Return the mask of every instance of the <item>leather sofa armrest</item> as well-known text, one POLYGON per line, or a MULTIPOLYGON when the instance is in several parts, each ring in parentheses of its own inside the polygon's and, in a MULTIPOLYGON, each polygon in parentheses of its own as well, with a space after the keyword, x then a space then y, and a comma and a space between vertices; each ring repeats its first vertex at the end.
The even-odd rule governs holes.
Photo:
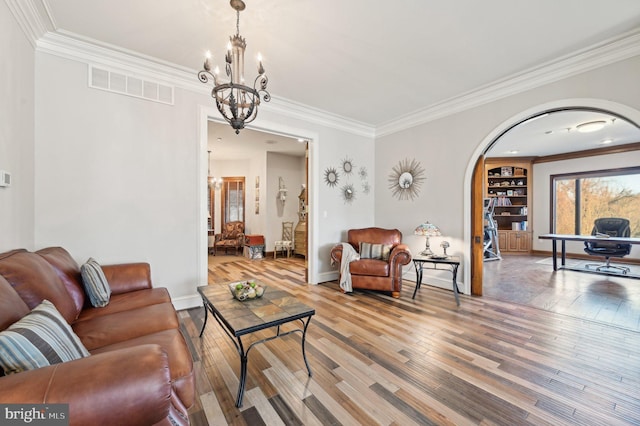
POLYGON ((71 425, 155 424, 167 418, 171 408, 172 389, 167 355, 159 346, 148 344, 94 355, 80 359, 11 375, 0 378, 0 403, 42 404, 69 403, 69 418, 71 425))
POLYGON ((331 250, 331 264, 339 267, 341 263, 343 248, 342 244, 336 244, 331 250))
POLYGON ((152 288, 150 266, 148 263, 126 263, 128 264, 105 265, 101 266, 113 294, 127 293, 133 291, 152 288))
POLYGON ((410 263, 412 259, 412 255, 409 249, 408 245, 404 244, 405 243, 400 243, 395 246, 391 251, 389 261, 392 266, 396 264, 402 265, 406 265, 410 263))

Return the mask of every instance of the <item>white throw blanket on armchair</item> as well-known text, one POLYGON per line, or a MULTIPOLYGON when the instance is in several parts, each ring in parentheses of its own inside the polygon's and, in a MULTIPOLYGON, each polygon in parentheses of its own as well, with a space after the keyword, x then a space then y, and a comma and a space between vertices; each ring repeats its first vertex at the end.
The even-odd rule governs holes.
POLYGON ((339 284, 345 293, 349 293, 352 292, 352 283, 351 274, 349 268, 350 262, 361 259, 359 255, 356 251, 351 244, 342 242, 343 249, 340 268, 340 280, 339 284))

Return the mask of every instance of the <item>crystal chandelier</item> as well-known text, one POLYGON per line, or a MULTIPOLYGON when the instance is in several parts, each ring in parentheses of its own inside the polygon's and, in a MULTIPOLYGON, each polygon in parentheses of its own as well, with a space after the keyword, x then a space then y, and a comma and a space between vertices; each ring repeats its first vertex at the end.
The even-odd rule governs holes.
POLYGON ((231 0, 230 5, 237 13, 236 28, 236 34, 230 38, 225 57, 226 67, 226 72, 229 82, 223 84, 219 80, 219 70, 217 66, 212 73, 210 61, 210 55, 208 51, 204 64, 204 69, 198 73, 199 80, 203 83, 208 83, 211 78, 214 86, 210 95, 215 99, 217 108, 226 121, 235 129, 236 134, 256 118, 261 95, 264 102, 269 102, 271 97, 267 90, 268 78, 265 73, 260 55, 258 59, 258 75, 254 81, 253 88, 245 85, 244 76, 244 54, 246 46, 246 42, 239 32, 239 12, 245 9, 245 3, 241 0, 231 0))

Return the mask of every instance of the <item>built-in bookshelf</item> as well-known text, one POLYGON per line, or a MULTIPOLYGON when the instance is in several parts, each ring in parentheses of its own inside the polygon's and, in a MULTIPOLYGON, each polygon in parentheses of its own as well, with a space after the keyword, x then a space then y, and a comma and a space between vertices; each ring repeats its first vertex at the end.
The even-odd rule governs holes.
POLYGON ((531 248, 531 228, 530 224, 531 204, 531 162, 509 159, 487 159, 485 163, 485 196, 491 200, 493 211, 493 217, 497 226, 500 247, 500 251, 513 252, 529 252, 531 248))

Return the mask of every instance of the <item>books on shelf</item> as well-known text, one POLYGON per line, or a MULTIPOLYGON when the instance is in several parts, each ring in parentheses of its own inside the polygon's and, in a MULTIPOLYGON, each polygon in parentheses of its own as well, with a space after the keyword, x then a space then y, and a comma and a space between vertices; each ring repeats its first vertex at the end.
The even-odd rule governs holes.
POLYGON ((527 221, 522 221, 520 222, 512 222, 512 230, 515 231, 527 231, 528 225, 527 221))
POLYGON ((511 201, 508 197, 502 196, 497 196, 495 203, 496 201, 495 207, 511 206, 512 205, 511 201))

